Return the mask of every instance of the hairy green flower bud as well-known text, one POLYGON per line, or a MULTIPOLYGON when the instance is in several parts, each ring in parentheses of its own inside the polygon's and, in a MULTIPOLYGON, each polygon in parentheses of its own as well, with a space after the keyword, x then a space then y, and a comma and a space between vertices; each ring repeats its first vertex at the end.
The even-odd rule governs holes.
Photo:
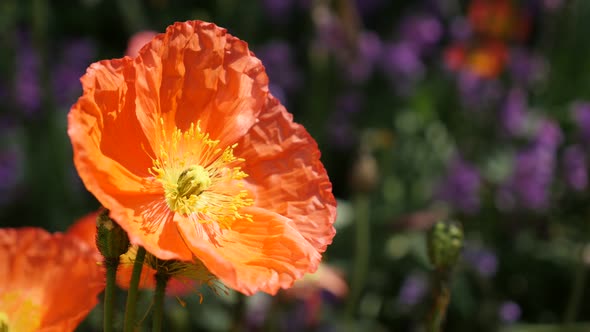
POLYGON ((109 211, 105 209, 101 212, 97 218, 97 234, 96 241, 97 247, 105 259, 105 260, 112 259, 117 259, 118 261, 119 256, 127 252, 130 244, 127 233, 114 221, 109 216, 109 211))
POLYGON ((438 271, 449 271, 456 263, 460 255, 463 244, 463 230, 461 224, 456 221, 438 221, 432 228, 428 234, 428 253, 431 262, 438 271))

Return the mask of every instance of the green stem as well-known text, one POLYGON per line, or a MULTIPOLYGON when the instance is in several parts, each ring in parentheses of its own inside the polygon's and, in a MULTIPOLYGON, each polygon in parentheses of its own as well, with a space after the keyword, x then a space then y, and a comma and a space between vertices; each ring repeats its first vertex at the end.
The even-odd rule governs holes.
POLYGON ((436 271, 435 273, 434 288, 434 303, 427 321, 427 332, 440 332, 444 321, 446 316, 447 309, 450 301, 450 289, 447 278, 441 277, 440 272, 436 271))
POLYGON ((584 262, 584 247, 582 244, 579 249, 579 253, 576 262, 576 269, 574 277, 572 289, 571 290, 564 317, 564 325, 568 325, 574 322, 578 313, 582 298, 586 279, 587 275, 586 266, 584 262))
POLYGON ((138 292, 139 283, 144 261, 146 251, 142 246, 138 247, 131 278, 129 286, 127 299, 125 313, 124 332, 133 332, 135 327, 136 318, 136 312, 138 292))
POLYGON ((350 320, 353 316, 363 289, 369 265, 370 247, 370 227, 369 223, 370 215, 370 204, 369 197, 364 194, 358 194, 354 203, 356 228, 355 251, 355 258, 353 268, 353 273, 351 281, 351 289, 345 313, 350 320))
POLYGON ((158 332, 162 331, 163 320, 164 306, 164 302, 166 287, 168 281, 170 276, 166 273, 157 272, 155 276, 156 282, 156 286, 154 296, 154 300, 153 323, 152 332, 158 332))
POLYGON ((114 303, 116 284, 116 277, 117 269, 119 262, 119 258, 105 259, 106 273, 106 283, 104 301, 104 324, 103 328, 104 332, 113 332, 113 325, 114 303))

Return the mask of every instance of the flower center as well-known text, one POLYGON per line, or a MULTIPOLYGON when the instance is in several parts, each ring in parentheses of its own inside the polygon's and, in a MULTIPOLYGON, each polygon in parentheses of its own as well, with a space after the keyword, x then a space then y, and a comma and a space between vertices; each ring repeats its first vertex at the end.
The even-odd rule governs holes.
POLYGON ((218 147, 219 141, 210 139, 209 135, 202 132, 197 122, 196 126, 192 124, 187 131, 182 131, 177 128, 173 130, 171 135, 163 129, 160 138, 160 149, 150 172, 161 184, 164 191, 165 202, 170 210, 187 217, 191 220, 201 223, 215 222, 223 228, 230 228, 232 223, 239 219, 246 219, 251 220, 251 216, 240 213, 240 209, 253 204, 253 200, 249 198, 248 192, 243 189, 243 180, 247 175, 239 165, 245 160, 235 156, 233 152, 237 144, 232 145, 222 149, 218 147))
POLYGON ((11 332, 15 331, 30 332, 38 330, 41 324, 41 310, 40 306, 34 304, 30 299, 26 299, 23 295, 16 291, 11 291, 0 296, 0 332, 11 332))
POLYGON ((8 319, 4 313, 0 312, 0 332, 9 332, 8 319))
POLYGON ((211 179, 207 171, 201 166, 197 165, 198 166, 191 166, 183 171, 180 175, 177 182, 178 186, 177 189, 179 197, 186 199, 193 195, 198 196, 205 190, 211 186, 211 179))

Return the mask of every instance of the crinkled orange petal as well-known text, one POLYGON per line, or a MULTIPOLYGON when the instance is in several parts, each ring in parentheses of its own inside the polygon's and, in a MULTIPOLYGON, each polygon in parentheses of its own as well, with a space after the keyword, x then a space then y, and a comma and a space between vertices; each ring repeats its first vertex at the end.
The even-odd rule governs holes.
POLYGON ((94 258, 97 263, 101 263, 103 261, 103 257, 99 251, 96 245, 96 236, 97 232, 96 225, 97 218, 100 212, 101 211, 96 211, 87 214, 79 219, 69 227, 65 233, 69 236, 75 237, 81 240, 94 254, 94 258))
MULTIPOLYGON (((79 172, 84 173, 88 172, 101 173, 102 177, 93 182, 99 182, 103 188, 107 186, 101 182, 106 182, 120 190, 134 192, 140 187, 140 179, 148 175, 148 170, 152 165, 152 158, 153 152, 149 150, 148 141, 135 114, 137 94, 134 85, 128 82, 128 76, 133 74, 132 61, 128 58, 109 61, 103 61, 92 64, 81 79, 84 91, 83 95, 72 108, 68 116, 68 133, 72 141, 73 147, 76 154, 74 159, 79 172), (95 161, 95 165, 90 164, 95 161)), ((84 182, 88 184, 97 184, 84 182)))
MULTIPOLYGON (((332 192, 332 186, 325 169, 320 161, 320 153, 316 143, 303 126, 293 122, 292 117, 275 97, 269 96, 263 112, 259 115, 259 121, 239 142, 235 151, 236 155, 245 159, 244 171, 249 175, 246 179, 246 188, 253 193, 256 206, 273 211, 293 221, 295 228, 319 253, 324 252, 336 233, 333 225, 336 215, 336 202, 332 192)), ((313 272, 318 262, 313 262, 313 272)))
POLYGON ((173 221, 174 212, 170 211, 163 200, 163 193, 158 195, 147 195, 144 197, 119 195, 117 192, 115 195, 122 206, 110 210, 110 217, 122 226, 121 227, 127 231, 131 244, 142 245, 148 252, 161 259, 178 259, 188 261, 192 260, 192 255, 184 243, 173 221))
POLYGON ((67 229, 66 234, 79 238, 91 248, 98 250, 96 247, 96 222, 100 211, 96 211, 87 214, 79 219, 74 223, 67 229))
POLYGON ((201 130, 221 141, 219 147, 223 148, 243 136, 254 123, 268 92, 268 80, 261 62, 250 53, 246 43, 228 34, 225 29, 220 28, 213 24, 199 21, 190 21, 175 24, 169 27, 166 32, 155 37, 153 41, 142 49, 133 64, 136 76, 134 79, 137 93, 137 115, 146 133, 152 141, 153 149, 157 151, 159 142, 156 138, 159 133, 159 121, 163 118, 168 134, 176 127, 184 131, 193 123, 200 121, 201 130))
POLYGON ((289 288, 295 280, 301 277, 319 262, 321 257, 317 250, 304 239, 290 220, 269 210, 253 207, 243 208, 243 212, 251 215, 254 221, 244 220, 238 220, 233 224, 231 229, 222 230, 214 224, 196 224, 186 220, 178 220, 178 225, 183 234, 185 240, 197 258, 215 275, 228 286, 249 295, 261 290, 274 295, 281 288, 289 288))
POLYGON ((104 272, 95 260, 94 253, 78 239, 64 234, 50 234, 41 229, 33 228, 22 228, 20 229, 0 229, 0 295, 9 292, 17 292, 25 298, 30 300, 41 309, 41 325, 38 331, 73 331, 89 312, 98 303, 97 296, 104 288, 104 272))

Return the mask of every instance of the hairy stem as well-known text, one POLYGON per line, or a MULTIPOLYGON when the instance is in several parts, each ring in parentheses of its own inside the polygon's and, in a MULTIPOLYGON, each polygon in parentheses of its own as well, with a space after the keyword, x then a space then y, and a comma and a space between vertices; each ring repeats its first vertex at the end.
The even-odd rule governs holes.
POLYGON ((117 269, 119 262, 119 258, 105 259, 106 273, 106 283, 104 299, 104 315, 103 328, 104 332, 112 332, 113 330, 115 293, 116 287, 116 277, 117 269))
POLYGON ((450 300, 450 293, 451 295, 448 279, 445 277, 440 275, 440 271, 436 271, 434 279, 434 301, 429 316, 427 320, 427 332, 438 332, 442 331, 442 326, 445 319, 447 310, 450 300))
POLYGON ((143 247, 140 246, 137 251, 130 282, 128 291, 125 314, 124 332, 133 332, 135 328, 136 322, 136 309, 137 305, 138 291, 139 283, 146 251, 143 247))
POLYGON ((164 302, 166 287, 168 281, 170 277, 168 274, 157 272, 155 276, 156 282, 156 287, 154 295, 154 304, 152 332, 158 332, 162 331, 163 320, 164 312, 164 302))

